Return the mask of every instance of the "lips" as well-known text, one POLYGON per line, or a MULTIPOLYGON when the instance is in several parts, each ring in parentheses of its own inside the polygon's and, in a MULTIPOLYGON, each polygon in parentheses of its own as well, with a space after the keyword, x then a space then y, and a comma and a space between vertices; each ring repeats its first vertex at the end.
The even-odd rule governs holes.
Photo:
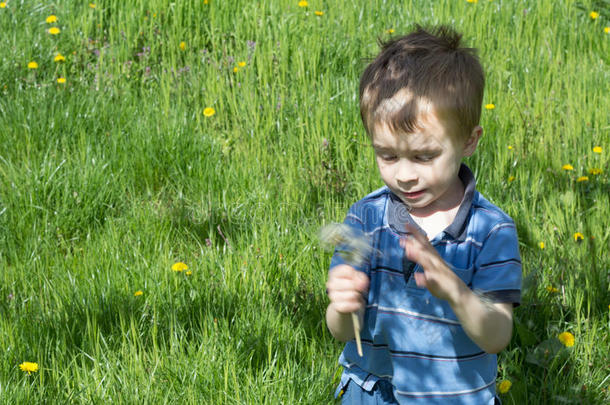
POLYGON ((423 195, 425 190, 418 190, 420 191, 410 192, 403 192, 403 195, 408 199, 414 199, 418 198, 423 195))

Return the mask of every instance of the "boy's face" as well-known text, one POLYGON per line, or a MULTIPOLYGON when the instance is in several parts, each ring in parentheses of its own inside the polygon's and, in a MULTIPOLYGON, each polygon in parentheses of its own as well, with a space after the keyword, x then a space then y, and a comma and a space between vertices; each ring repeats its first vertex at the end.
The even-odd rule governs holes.
POLYGON ((454 126, 440 120, 434 112, 430 111, 422 114, 418 117, 418 128, 414 133, 396 135, 383 123, 375 126, 372 138, 377 162, 381 177, 387 186, 410 207, 412 214, 424 216, 456 207, 460 203, 463 196, 463 186, 458 176, 462 158, 472 154, 482 133, 482 128, 477 126, 467 139, 455 133, 454 126))

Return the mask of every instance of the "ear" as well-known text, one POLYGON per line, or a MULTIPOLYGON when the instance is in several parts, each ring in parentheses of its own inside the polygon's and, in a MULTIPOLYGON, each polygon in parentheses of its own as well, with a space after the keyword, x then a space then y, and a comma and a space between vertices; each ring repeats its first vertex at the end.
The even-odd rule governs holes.
POLYGON ((483 133, 483 129, 481 126, 477 125, 472 131, 465 143, 463 153, 464 157, 468 157, 473 154, 483 133))

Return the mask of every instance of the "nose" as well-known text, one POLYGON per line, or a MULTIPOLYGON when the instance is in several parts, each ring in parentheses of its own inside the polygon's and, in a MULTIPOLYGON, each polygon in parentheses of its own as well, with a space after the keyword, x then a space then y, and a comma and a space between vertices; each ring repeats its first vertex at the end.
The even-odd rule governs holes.
POLYGON ((418 178, 417 173, 413 165, 406 159, 403 158, 398 162, 396 176, 396 180, 401 187, 407 187, 416 183, 418 178))

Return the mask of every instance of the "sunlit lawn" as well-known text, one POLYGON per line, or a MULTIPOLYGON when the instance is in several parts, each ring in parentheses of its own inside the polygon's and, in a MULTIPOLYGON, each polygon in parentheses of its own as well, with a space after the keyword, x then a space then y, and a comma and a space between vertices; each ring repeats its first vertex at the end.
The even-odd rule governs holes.
POLYGON ((321 249, 315 235, 321 225, 342 220, 350 204, 382 185, 359 117, 357 94, 359 74, 377 50, 376 40, 405 32, 414 24, 452 24, 479 53, 488 75, 481 123, 486 132, 475 155, 467 162, 477 175, 479 190, 513 217, 518 225, 524 269, 523 303, 515 312, 515 336, 499 359, 498 384, 508 391, 500 396, 509 404, 610 402, 610 294, 609 85, 609 2, 480 0, 412 1, 231 1, 104 0, 93 3, 69 1, 46 2, 13 0, 0 3, 0 358, 0 403, 330 403, 339 372, 337 361, 341 346, 327 332, 323 317, 327 302, 324 286, 331 254, 321 249))

